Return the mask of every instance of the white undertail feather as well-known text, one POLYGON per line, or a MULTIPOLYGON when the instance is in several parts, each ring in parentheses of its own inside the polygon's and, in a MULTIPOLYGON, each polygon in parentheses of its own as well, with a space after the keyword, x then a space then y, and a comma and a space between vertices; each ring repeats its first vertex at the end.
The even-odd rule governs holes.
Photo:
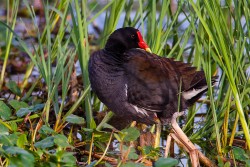
POLYGON ((142 114, 145 115, 149 116, 146 110, 142 108, 138 108, 136 105, 132 105, 137 112, 142 114))
POLYGON ((187 91, 182 93, 183 98, 186 100, 187 100, 191 99, 197 95, 201 92, 208 88, 208 86, 205 86, 199 89, 195 89, 187 91))

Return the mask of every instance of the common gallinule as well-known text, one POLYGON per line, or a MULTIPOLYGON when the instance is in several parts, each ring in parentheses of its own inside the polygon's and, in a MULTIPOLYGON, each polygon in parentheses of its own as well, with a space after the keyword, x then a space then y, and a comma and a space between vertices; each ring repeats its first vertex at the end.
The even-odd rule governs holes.
MULTIPOLYGON (((175 135, 173 138, 185 135, 181 130, 176 122, 171 120, 173 116, 175 117, 181 114, 178 113, 174 115, 177 111, 183 111, 196 102, 208 88, 206 81, 205 76, 203 71, 196 71, 196 68, 186 63, 167 58, 157 56, 156 54, 150 53, 150 50, 148 46, 144 41, 141 34, 137 29, 130 27, 118 29, 112 33, 108 39, 104 49, 94 52, 91 56, 89 62, 89 76, 92 89, 100 100, 113 112, 120 117, 146 124, 155 124, 158 117, 163 124, 172 123, 174 129, 175 135)), ((188 138, 186 136, 178 140, 186 140, 185 145, 190 145, 188 138)), ((195 147, 191 147, 189 151, 191 154, 195 147)))

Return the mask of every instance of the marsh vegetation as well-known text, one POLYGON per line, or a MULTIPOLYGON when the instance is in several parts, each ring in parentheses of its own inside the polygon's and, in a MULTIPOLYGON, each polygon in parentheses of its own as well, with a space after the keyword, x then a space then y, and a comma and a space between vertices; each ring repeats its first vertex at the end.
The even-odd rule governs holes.
MULTIPOLYGON (((91 91, 89 83, 87 66, 89 57, 92 52, 103 47, 110 33, 120 27, 129 26, 139 28, 152 51, 158 55, 183 61, 188 62, 205 72, 209 89, 207 94, 179 120, 183 130, 188 135, 192 142, 199 146, 203 154, 219 166, 250 166, 250 135, 249 131, 250 89, 249 73, 250 69, 250 2, 246 0, 239 1, 235 0, 205 0, 189 1, 181 0, 177 2, 173 0, 146 1, 120 0, 99 1, 75 0, 36 1, 22 0, 0 1, 0 90, 0 166, 110 166, 151 166, 153 162, 163 155, 168 128, 163 129, 161 147, 155 148, 148 146, 141 147, 137 142, 141 132, 135 127, 130 127, 115 132, 105 119, 112 114, 98 99, 91 91), (215 75, 219 76, 217 84, 213 87, 210 78, 215 75)), ((184 164, 180 160, 184 158, 190 159, 182 149, 177 152, 173 150, 170 154, 172 158, 160 159, 159 166, 166 162, 169 166, 190 166, 189 161, 184 164)))

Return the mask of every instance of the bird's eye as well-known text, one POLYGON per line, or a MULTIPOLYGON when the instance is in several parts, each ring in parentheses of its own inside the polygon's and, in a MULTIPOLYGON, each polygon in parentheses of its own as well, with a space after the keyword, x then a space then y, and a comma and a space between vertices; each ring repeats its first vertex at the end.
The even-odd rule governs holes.
POLYGON ((135 35, 132 34, 131 37, 133 40, 135 37, 135 35))

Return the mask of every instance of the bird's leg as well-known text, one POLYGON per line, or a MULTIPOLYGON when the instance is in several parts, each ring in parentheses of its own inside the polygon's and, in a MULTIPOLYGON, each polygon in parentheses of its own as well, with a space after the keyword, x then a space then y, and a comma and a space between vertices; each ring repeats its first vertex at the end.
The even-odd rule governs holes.
POLYGON ((161 128, 161 121, 157 118, 156 120, 155 118, 156 124, 156 134, 155 139, 154 148, 156 148, 160 146, 160 142, 161 128))
POLYGON ((186 150, 190 155, 191 162, 193 167, 197 167, 201 165, 199 165, 198 151, 197 149, 194 145, 188 138, 179 126, 176 120, 178 117, 184 114, 184 112, 177 112, 175 113, 174 113, 172 118, 171 120, 172 130, 173 130, 172 134, 170 134, 176 141, 182 143, 184 145, 184 149, 186 149, 186 150))
POLYGON ((172 138, 173 137, 169 134, 167 138, 167 141, 165 149, 165 153, 164 157, 166 158, 168 156, 170 148, 172 138))

